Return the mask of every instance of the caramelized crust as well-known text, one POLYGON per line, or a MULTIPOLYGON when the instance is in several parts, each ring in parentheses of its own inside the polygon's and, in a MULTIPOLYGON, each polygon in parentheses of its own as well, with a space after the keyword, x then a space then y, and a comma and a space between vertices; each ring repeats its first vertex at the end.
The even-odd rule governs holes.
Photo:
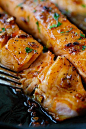
POLYGON ((60 57, 60 55, 57 59, 49 69, 45 77, 45 78, 41 84, 39 84, 38 88, 35 90, 34 97, 40 103, 56 120, 60 121, 73 117, 80 115, 84 113, 86 113, 86 93, 83 87, 81 79, 79 75, 75 69, 75 67, 64 57, 60 57))
POLYGON ((80 74, 85 82, 86 82, 86 49, 85 51, 86 46, 86 42, 85 35, 74 25, 69 22, 65 16, 63 16, 56 6, 56 5, 48 1, 44 0, 45 1, 37 0, 38 1, 30 0, 24 0, 26 1, 20 0, 5 0, 5 3, 4 0, 0 0, 1 4, 2 7, 10 14, 15 16, 17 20, 17 23, 26 31, 31 34, 35 37, 41 39, 41 40, 43 43, 44 44, 56 54, 54 55, 63 55, 72 62, 77 69, 80 74), (6 6, 7 4, 9 7, 9 8, 6 6))
POLYGON ((23 70, 24 69, 29 67, 35 59, 39 56, 42 51, 43 47, 35 40, 33 38, 22 31, 20 31, 20 32, 15 38, 11 38, 7 43, 2 49, 1 56, 1 63, 5 65, 11 69, 18 72, 23 70))
POLYGON ((20 73, 19 74, 21 84, 22 82, 22 87, 24 90, 25 94, 29 94, 29 95, 34 91, 37 86, 38 88, 38 85, 42 83, 42 82, 45 78, 45 76, 51 65, 53 64, 54 60, 54 56, 49 50, 48 52, 40 54, 40 56, 38 57, 34 63, 32 63, 32 64, 28 69, 24 70, 20 73))

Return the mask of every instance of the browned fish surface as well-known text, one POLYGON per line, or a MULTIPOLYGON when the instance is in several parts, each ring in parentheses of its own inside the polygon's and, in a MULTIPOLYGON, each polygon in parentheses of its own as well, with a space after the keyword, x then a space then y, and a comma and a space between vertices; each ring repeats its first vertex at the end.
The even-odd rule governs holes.
POLYGON ((20 71, 24 69, 29 67, 34 60, 39 56, 42 51, 43 47, 35 40, 29 35, 28 35, 24 32, 20 30, 19 29, 17 25, 15 23, 15 18, 13 17, 8 16, 0 7, 0 53, 1 63, 5 65, 13 70, 18 71, 20 71))
POLYGON ((58 5, 60 9, 66 9, 64 10, 71 12, 69 13, 77 14, 86 15, 86 0, 51 0, 49 1, 53 2, 58 5))
POLYGON ((14 17, 10 17, 5 13, 7 12, 4 12, 0 7, 0 54, 1 52, 2 47, 6 44, 9 39, 16 36, 19 30, 18 26, 15 24, 15 18, 14 17))
POLYGON ((69 22, 61 13, 55 5, 55 4, 52 3, 48 1, 42 1, 42 2, 39 0, 36 1, 32 0, 24 0, 26 1, 20 0, 0 0, 1 4, 1 5, 9 14, 14 15, 17 19, 17 23, 24 29, 28 32, 32 34, 33 34, 34 37, 41 39, 44 44, 49 48, 57 55, 63 55, 71 61, 77 69, 80 74, 86 83, 86 49, 85 51, 86 46, 86 42, 85 35, 74 25, 69 22), (6 6, 7 4, 8 6, 8 7, 6 6))
POLYGON ((79 75, 76 71, 74 67, 65 57, 60 57, 60 55, 57 59, 49 69, 46 75, 44 80, 43 80, 41 84, 39 84, 38 89, 37 87, 34 94, 34 98, 51 114, 56 120, 60 121, 73 117, 80 115, 84 113, 86 113, 86 93, 83 87, 80 76, 79 75))
MULTIPOLYGON (((54 56, 51 52, 45 53, 41 53, 43 47, 35 40, 29 35, 24 32, 20 30, 19 30, 17 34, 13 37, 12 37, 8 40, 6 45, 2 47, 1 58, 1 63, 14 70, 19 71, 26 69, 19 74, 21 77, 22 87, 23 88, 25 93, 30 95, 32 91, 36 88, 34 95, 34 97, 37 101, 41 103, 41 104, 56 120, 60 121, 73 117, 84 114, 86 111, 86 92, 83 87, 81 79, 75 68, 65 57, 61 57, 59 56, 55 62, 53 60, 54 56), (35 61, 33 64, 31 62, 35 61), (27 69, 25 68, 30 67, 27 69)), ((57 52, 64 52, 69 51, 69 54, 72 55, 76 56, 76 54, 80 52, 79 49, 81 50, 82 48, 85 49, 84 45, 85 41, 85 39, 81 40, 79 42, 67 43, 65 40, 65 48, 59 44, 58 46, 59 48, 57 52), (84 41, 82 46, 82 41, 84 41)), ((72 37, 72 33, 71 30, 76 28, 78 34, 78 30, 74 25, 75 28, 71 28, 69 32, 65 32, 65 35, 62 30, 61 32, 62 39, 62 41, 66 35, 68 37, 70 33, 72 37)), ((40 28, 38 20, 36 23, 36 27, 37 27, 35 32, 38 31, 37 35, 41 34, 41 29, 40 28)), ((55 45, 54 49, 56 49, 57 51, 57 47, 54 42, 53 38, 50 38, 49 40, 50 42, 51 40, 49 48, 51 45, 51 43, 55 45)), ((42 37, 46 44, 46 38, 50 35, 46 36, 42 37)), ((53 33, 53 29, 52 27, 48 30, 53 33)), ((80 38, 80 37, 79 33, 78 35, 74 37, 76 37, 80 38)), ((58 37, 58 41, 59 39, 60 41, 61 37, 58 37)), ((44 10, 49 8, 44 7, 44 10)), ((43 33, 44 33, 44 28, 42 29, 43 33)), ((81 39, 83 34, 81 32, 81 39)), ((28 22, 25 22, 25 26, 26 24, 28 22)), ((66 39, 71 41, 71 39, 66 39)), ((45 13, 47 14, 48 13, 49 15, 49 12, 45 13)), ((63 16, 61 17, 65 19, 63 16)), ((58 27, 54 27, 54 29, 56 28, 58 27)), ((51 5, 55 6, 52 4, 51 4, 51 5)), ((56 12, 55 15, 57 15, 56 12)), ((84 49, 83 52, 85 52, 84 49)), ((82 56, 83 58, 83 53, 82 56)))
POLYGON ((25 94, 29 94, 29 95, 34 91, 37 86, 38 88, 38 85, 42 83, 42 82, 45 78, 45 76, 51 65, 53 64, 54 60, 54 55, 50 52, 48 50, 48 52, 40 54, 40 55, 36 60, 29 68, 25 70, 20 73, 19 72, 20 80, 21 84, 22 82, 22 87, 24 90, 25 94))
POLYGON ((1 63, 10 68, 13 70, 17 71, 21 71, 26 68, 28 68, 35 59, 39 56, 42 51, 43 47, 35 40, 29 35, 28 35, 22 31, 20 31, 20 32, 15 38, 11 38, 7 43, 2 49, 1 54, 1 63))

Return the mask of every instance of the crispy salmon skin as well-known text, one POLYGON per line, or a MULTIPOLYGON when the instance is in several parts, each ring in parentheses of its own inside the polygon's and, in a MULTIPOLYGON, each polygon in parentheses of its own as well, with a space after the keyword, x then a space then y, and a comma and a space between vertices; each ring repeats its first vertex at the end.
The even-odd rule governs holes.
POLYGON ((80 74, 85 82, 86 82, 86 49, 85 51, 86 45, 86 41, 85 36, 82 31, 77 28, 76 26, 69 22, 65 16, 63 16, 56 6, 56 5, 52 3, 49 1, 43 0, 45 1, 37 0, 38 1, 30 0, 0 0, 1 4, 2 7, 11 15, 15 16, 17 20, 16 20, 19 25, 26 31, 31 34, 35 37, 41 39, 41 40, 43 43, 45 45, 55 53, 55 55, 62 55, 69 59, 77 69, 80 74), (8 7, 6 6, 7 4, 8 6, 8 7))

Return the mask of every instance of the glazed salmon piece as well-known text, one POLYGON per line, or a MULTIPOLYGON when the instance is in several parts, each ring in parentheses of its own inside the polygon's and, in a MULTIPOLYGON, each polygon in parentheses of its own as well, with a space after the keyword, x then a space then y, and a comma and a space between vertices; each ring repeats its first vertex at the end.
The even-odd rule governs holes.
POLYGON ((0 49, 5 45, 9 38, 15 37, 18 33, 19 29, 19 28, 15 23, 15 18, 13 17, 11 17, 7 14, 0 8, 0 49))
POLYGON ((59 0, 61 1, 57 0, 49 0, 52 2, 58 5, 60 9, 66 9, 64 10, 71 12, 69 13, 77 14, 86 15, 86 0, 59 0))
POLYGON ((77 28, 76 26, 69 22, 65 16, 63 16, 56 6, 56 5, 46 0, 47 1, 36 0, 38 1, 30 0, 24 0, 26 1, 20 0, 0 0, 1 4, 2 7, 11 15, 15 16, 16 18, 17 23, 26 31, 42 41, 44 45, 45 45, 55 53, 55 55, 63 55, 70 60, 77 69, 80 74, 85 82, 86 82, 86 44, 86 40, 85 36, 82 31, 77 28), (9 7, 9 8, 6 6, 7 4, 9 7))
POLYGON ((54 61, 54 56, 49 50, 48 52, 40 54, 40 56, 36 59, 34 63, 32 63, 32 65, 27 69, 26 69, 19 73, 20 81, 22 84, 22 86, 21 86, 23 89, 26 95, 27 94, 29 95, 35 90, 36 86, 37 88, 39 84, 43 82, 41 81, 43 81, 48 70, 53 63, 54 61))
POLYGON ((34 95, 34 99, 38 101, 45 109, 47 111, 53 116, 53 118, 57 120, 58 121, 62 121, 69 118, 84 114, 85 112, 86 114, 86 92, 83 87, 80 75, 77 72, 75 68, 65 57, 61 57, 59 56, 49 69, 46 75, 44 80, 43 80, 41 84, 39 84, 38 88, 36 88, 34 95))
MULTIPOLYGON (((16 36, 18 34, 19 28, 15 23, 15 18, 13 17, 9 17, 0 7, 0 54, 1 52, 2 47, 6 44, 9 39, 16 36)), ((1 53, 0 55, 1 57, 1 53)))
POLYGON ((2 48, 1 57, 1 63, 13 70, 18 72, 24 69, 29 67, 34 60, 39 56, 42 51, 43 47, 35 40, 31 37, 33 36, 28 35, 22 31, 20 29, 20 33, 14 38, 9 39, 9 40, 6 45, 2 48))

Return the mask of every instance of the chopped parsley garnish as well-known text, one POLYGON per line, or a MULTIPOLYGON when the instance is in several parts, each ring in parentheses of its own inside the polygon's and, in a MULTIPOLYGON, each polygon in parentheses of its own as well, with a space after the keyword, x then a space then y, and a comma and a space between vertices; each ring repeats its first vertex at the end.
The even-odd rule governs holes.
POLYGON ((59 33, 66 33, 63 31, 61 32, 59 33))
POLYGON ((81 37, 85 38, 85 35, 81 33, 80 34, 81 37))
POLYGON ((2 32, 1 30, 0 33, 3 33, 5 30, 5 28, 2 28, 2 32))
POLYGON ((27 20, 29 23, 29 16, 27 16, 27 20))
POLYGON ((82 50, 85 50, 86 46, 82 46, 82 50))
POLYGON ((81 40, 83 38, 80 38, 77 40, 81 40))
POLYGON ((35 13, 37 10, 32 11, 35 13))
POLYGON ((81 6, 85 8, 86 6, 85 4, 81 4, 83 5, 81 6))
POLYGON ((23 1, 22 3, 18 4, 15 8, 21 7, 23 5, 23 1))
POLYGON ((34 71, 38 74, 41 72, 38 71, 34 71))
POLYGON ((25 49, 27 54, 28 53, 29 53, 33 51, 33 49, 26 47, 25 49))
POLYGON ((34 50, 35 53, 37 53, 37 50, 34 50))
POLYGON ((37 20, 36 25, 37 23, 37 28, 39 31, 40 34, 39 22, 37 20))
POLYGON ((37 0, 34 0, 34 2, 37 2, 37 0))
POLYGON ((58 22, 58 24, 54 24, 48 28, 50 29, 58 27, 62 25, 62 23, 58 22))
POLYGON ((58 7, 58 5, 59 4, 55 3, 56 7, 58 7))
POLYGON ((54 13, 54 19, 57 20, 58 20, 58 19, 60 15, 58 13, 54 13))
POLYGON ((53 25, 48 28, 51 29, 57 27, 57 24, 53 24, 53 25))
POLYGON ((59 22, 58 21, 57 27, 61 26, 63 24, 59 22))
POLYGON ((70 32, 72 29, 74 28, 70 28, 70 32))
POLYGON ((71 31, 66 31, 66 33, 67 33, 71 31))
POLYGON ((75 35, 79 34, 77 33, 76 31, 75 35))
POLYGON ((67 31, 62 31, 59 33, 66 33, 70 32, 73 28, 69 28, 71 29, 67 31))
POLYGON ((48 49, 45 45, 43 48, 43 52, 47 52, 48 50, 48 49))
POLYGON ((66 33, 70 32, 73 28, 69 28, 71 29, 68 31, 66 31, 66 33))

